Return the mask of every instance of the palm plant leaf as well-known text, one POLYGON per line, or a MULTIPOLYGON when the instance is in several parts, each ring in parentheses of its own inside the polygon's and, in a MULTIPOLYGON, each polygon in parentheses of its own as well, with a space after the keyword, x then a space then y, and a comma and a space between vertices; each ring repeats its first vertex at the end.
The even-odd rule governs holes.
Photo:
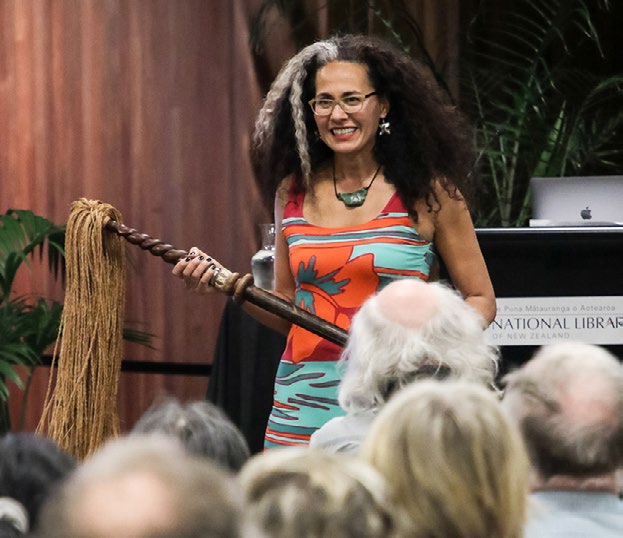
POLYGON ((50 268, 56 277, 63 270, 64 248, 64 226, 59 226, 29 210, 8 210, 6 214, 0 215, 0 300, 7 300, 17 271, 23 262, 28 263, 28 256, 38 249, 40 258, 43 254, 45 245, 47 242, 48 262, 50 268))
MULTIPOLYGON (((55 340, 62 307, 59 303, 53 303, 50 307, 42 298, 33 305, 21 297, 11 298, 11 292, 15 276, 22 263, 29 264, 28 257, 37 250, 42 257, 44 244, 48 243, 48 263, 56 276, 62 271, 63 265, 64 227, 55 225, 50 221, 27 210, 10 210, 0 216, 0 400, 5 400, 8 396, 7 381, 13 381, 19 388, 24 386, 14 366, 31 367, 39 362, 39 357, 47 345, 55 340)), ((8 421, 5 416, 3 422, 8 421)))
POLYGON ((31 347, 39 357, 44 352, 49 345, 56 341, 58 335, 63 306, 60 302, 53 301, 49 303, 41 297, 35 304, 27 306, 23 311, 23 322, 24 328, 21 333, 24 343, 31 347))
POLYGON ((21 381, 15 372, 14 366, 20 366, 31 367, 39 362, 39 358, 44 349, 56 339, 62 306, 58 303, 53 303, 50 308, 42 298, 34 305, 29 304, 24 298, 17 298, 10 301, 5 301, 0 308, 0 401, 5 393, 7 380, 12 380, 21 388, 21 381))
POLYGON ((151 333, 134 328, 126 321, 123 326, 123 338, 124 340, 142 345, 151 349, 155 349, 152 343, 154 335, 151 333))
POLYGON ((0 346, 0 401, 8 398, 9 392, 7 381, 13 381, 19 388, 23 388, 23 383, 14 366, 30 366, 35 364, 39 361, 39 356, 35 354, 33 350, 19 343, 9 343, 3 342, 0 346))
POLYGON ((481 19, 487 12, 479 13, 472 23, 468 34, 462 96, 464 105, 476 125, 476 144, 479 149, 478 166, 486 186, 481 202, 481 211, 477 225, 521 225, 528 219, 530 199, 528 195, 529 179, 535 175, 564 175, 569 172, 578 173, 590 165, 606 169, 623 155, 611 142, 623 124, 621 88, 622 82, 619 76, 601 80, 587 72, 569 68, 567 64, 571 55, 569 32, 574 31, 600 49, 599 39, 588 4, 583 0, 526 0, 521 10, 505 12, 494 27, 483 30, 481 19))
POLYGON ((15 367, 23 366, 31 373, 34 366, 39 363, 41 355, 46 347, 56 339, 63 305, 54 301, 50 305, 41 297, 33 303, 22 297, 12 297, 12 288, 15 276, 23 263, 29 264, 29 259, 37 251, 41 259, 46 249, 49 268, 56 277, 64 273, 64 245, 65 229, 28 210, 10 210, 0 216, 0 426, 4 432, 10 428, 10 420, 6 401, 9 395, 8 382, 13 382, 21 390, 24 385, 15 367))

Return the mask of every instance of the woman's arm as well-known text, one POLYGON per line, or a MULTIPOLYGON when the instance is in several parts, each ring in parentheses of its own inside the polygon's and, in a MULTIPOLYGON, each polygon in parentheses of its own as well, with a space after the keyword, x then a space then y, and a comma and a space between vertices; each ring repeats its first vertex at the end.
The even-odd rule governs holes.
POLYGON ((495 294, 489 275, 476 235, 472 219, 467 204, 457 191, 457 196, 451 197, 446 190, 437 184, 435 191, 440 207, 438 212, 434 213, 435 225, 434 240, 435 246, 447 269, 453 285, 463 296, 467 303, 481 313, 486 328, 495 318, 496 310, 495 294))

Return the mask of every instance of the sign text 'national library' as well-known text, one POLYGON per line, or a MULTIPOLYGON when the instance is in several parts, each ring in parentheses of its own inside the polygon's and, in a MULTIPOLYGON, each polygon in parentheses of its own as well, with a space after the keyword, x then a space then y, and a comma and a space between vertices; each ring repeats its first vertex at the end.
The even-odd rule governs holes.
POLYGON ((559 297, 497 298, 497 316, 487 330, 493 343, 504 346, 521 345, 539 345, 554 341, 571 340, 601 345, 623 345, 623 296, 601 296, 599 297, 559 297))

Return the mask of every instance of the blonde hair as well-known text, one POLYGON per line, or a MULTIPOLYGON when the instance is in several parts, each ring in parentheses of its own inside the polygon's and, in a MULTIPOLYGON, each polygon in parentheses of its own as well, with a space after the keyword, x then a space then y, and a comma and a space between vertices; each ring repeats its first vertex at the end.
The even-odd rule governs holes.
POLYGON ((373 464, 387 479, 401 514, 401 524, 406 530, 404 536, 435 538, 475 538, 479 537, 520 538, 525 518, 528 489, 529 463, 520 435, 504 414, 494 394, 479 385, 463 381, 431 381, 417 381, 401 391, 383 408, 372 427, 362 449, 362 457, 373 464))
POLYGON ((371 465, 343 454, 333 454, 306 448, 285 448, 265 452, 255 456, 244 466, 239 476, 246 499, 247 509, 251 517, 270 538, 376 538, 385 538, 393 536, 393 519, 384 479, 371 465))

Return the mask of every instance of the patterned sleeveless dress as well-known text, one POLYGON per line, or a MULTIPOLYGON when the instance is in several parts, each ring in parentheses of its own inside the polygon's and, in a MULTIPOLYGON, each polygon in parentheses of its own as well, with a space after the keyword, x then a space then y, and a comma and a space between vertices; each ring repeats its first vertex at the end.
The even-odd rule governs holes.
MULTIPOLYGON (((296 305, 347 330, 352 317, 366 299, 393 280, 404 278, 428 280, 435 257, 432 243, 424 240, 417 234, 398 195, 394 194, 381 213, 371 221, 359 225, 340 228, 325 228, 308 223, 303 216, 304 192, 294 192, 291 188, 284 211, 282 229, 288 245, 290 265, 296 284, 295 301, 296 305)), ((265 438, 265 448, 307 444, 312 433, 331 419, 345 414, 336 400, 339 377, 336 367, 342 348, 293 324, 276 375, 273 407, 268 422, 265 438)))

